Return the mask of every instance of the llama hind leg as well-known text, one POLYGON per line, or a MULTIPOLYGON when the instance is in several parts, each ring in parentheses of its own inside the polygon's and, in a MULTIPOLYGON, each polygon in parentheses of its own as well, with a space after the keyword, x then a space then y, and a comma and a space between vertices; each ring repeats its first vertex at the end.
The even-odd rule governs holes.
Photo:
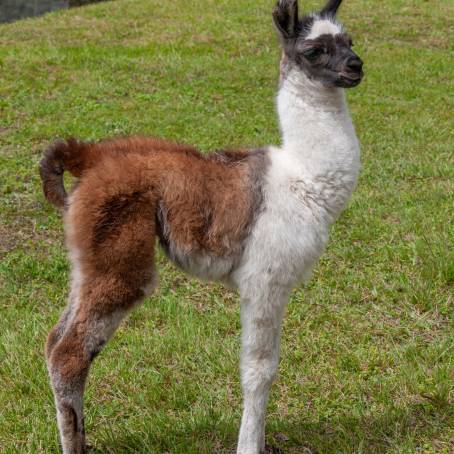
POLYGON ((56 345, 63 335, 66 328, 71 315, 72 309, 71 303, 69 303, 60 317, 59 321, 57 323, 51 330, 48 334, 46 343, 45 348, 46 359, 48 360, 50 358, 52 351, 56 345))
POLYGON ((81 288, 80 297, 71 317, 66 319, 66 326, 64 332, 51 350, 47 359, 49 372, 57 411, 57 420, 64 454, 81 454, 86 452, 83 410, 83 397, 85 385, 90 366, 93 360, 113 334, 123 318, 132 307, 145 296, 141 288, 133 287, 119 276, 100 276, 87 285, 81 288))
POLYGON ((65 331, 69 321, 73 314, 75 306, 77 305, 77 301, 80 290, 81 280, 81 275, 79 271, 79 267, 75 264, 73 272, 73 277, 71 287, 71 291, 69 297, 69 301, 67 306, 60 317, 59 321, 57 323, 48 334, 45 350, 46 359, 49 358, 54 347, 62 337, 64 332, 65 331))

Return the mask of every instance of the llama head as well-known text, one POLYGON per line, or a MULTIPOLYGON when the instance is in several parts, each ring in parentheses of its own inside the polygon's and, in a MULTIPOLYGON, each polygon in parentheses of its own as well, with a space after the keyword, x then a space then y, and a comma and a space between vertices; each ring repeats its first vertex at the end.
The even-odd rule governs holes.
POLYGON ((359 84, 363 76, 362 66, 363 62, 352 50, 352 41, 341 25, 336 19, 336 14, 342 0, 330 0, 320 12, 311 14, 300 18, 298 14, 298 0, 279 0, 273 11, 273 19, 279 34, 283 50, 283 59, 281 65, 281 78, 285 76, 291 68, 301 71, 311 80, 316 81, 327 87, 341 87, 346 88, 353 87, 359 84))

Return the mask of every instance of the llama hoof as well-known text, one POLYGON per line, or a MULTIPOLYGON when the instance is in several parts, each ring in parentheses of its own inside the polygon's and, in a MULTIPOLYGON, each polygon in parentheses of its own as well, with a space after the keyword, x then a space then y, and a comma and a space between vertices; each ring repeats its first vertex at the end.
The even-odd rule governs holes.
POLYGON ((281 450, 277 447, 270 445, 266 444, 265 447, 264 454, 283 454, 281 450))

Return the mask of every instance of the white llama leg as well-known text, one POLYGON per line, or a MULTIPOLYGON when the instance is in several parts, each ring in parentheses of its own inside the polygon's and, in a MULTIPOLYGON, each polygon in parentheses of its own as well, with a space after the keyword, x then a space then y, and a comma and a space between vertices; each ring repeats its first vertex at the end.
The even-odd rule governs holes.
POLYGON ((288 298, 288 292, 281 288, 258 288, 254 297, 243 297, 241 309, 242 335, 241 371, 244 406, 237 450, 237 454, 258 454, 265 449, 265 435, 264 431, 266 407, 270 388, 276 374, 279 358, 280 330, 284 311, 288 298))

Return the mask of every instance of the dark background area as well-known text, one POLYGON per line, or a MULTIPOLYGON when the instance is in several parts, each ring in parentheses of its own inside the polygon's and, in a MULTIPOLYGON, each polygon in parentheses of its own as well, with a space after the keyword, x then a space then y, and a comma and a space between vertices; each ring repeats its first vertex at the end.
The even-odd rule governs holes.
POLYGON ((72 7, 86 5, 92 3, 96 3, 105 0, 0 0, 0 22, 9 22, 25 18, 27 17, 38 16, 48 12, 60 9, 64 9, 72 7))

